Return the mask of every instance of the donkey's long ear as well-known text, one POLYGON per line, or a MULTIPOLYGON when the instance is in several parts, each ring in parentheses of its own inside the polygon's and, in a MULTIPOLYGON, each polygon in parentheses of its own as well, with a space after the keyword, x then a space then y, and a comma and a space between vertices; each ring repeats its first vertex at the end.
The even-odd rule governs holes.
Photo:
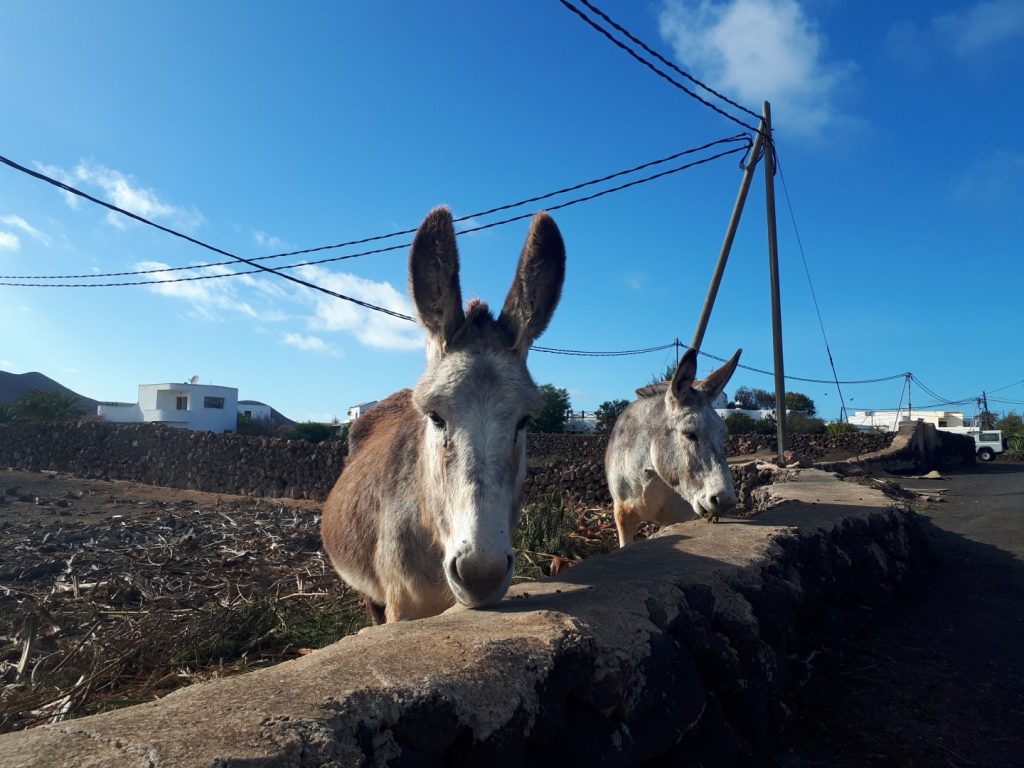
POLYGON ((409 260, 409 289, 420 320, 429 335, 431 345, 442 353, 465 319, 459 282, 459 260, 451 212, 447 207, 441 206, 432 210, 420 225, 411 248, 409 260))
POLYGON ((715 371, 699 384, 698 388, 705 394, 709 401, 713 401, 724 389, 736 369, 742 350, 738 349, 734 356, 715 371))
POLYGON ((697 370, 697 350, 690 347, 679 361, 668 388, 668 396, 673 398, 682 404, 690 396, 693 383, 695 379, 697 370))
POLYGON ((506 330, 513 348, 520 356, 524 356, 532 342, 543 333, 549 322, 559 301, 565 273, 565 247, 559 231, 553 219, 544 211, 534 216, 517 268, 516 273, 498 320, 499 324, 506 330))

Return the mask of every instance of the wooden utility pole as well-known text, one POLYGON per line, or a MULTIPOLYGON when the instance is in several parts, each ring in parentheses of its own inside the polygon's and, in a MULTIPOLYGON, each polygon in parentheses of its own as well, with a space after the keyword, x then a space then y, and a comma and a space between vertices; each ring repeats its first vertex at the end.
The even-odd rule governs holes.
POLYGON ((784 461, 786 425, 785 390, 780 290, 774 184, 775 165, 774 158, 774 146, 771 133, 771 110, 769 102, 765 101, 763 105, 762 127, 766 144, 764 155, 764 168, 766 195, 767 225, 772 315, 776 415, 778 448, 777 457, 781 465, 784 461))
POLYGON ((702 343, 738 226, 743 210, 746 198, 767 132, 763 119, 747 159, 740 187, 729 222, 716 267, 691 346, 698 351, 702 343))

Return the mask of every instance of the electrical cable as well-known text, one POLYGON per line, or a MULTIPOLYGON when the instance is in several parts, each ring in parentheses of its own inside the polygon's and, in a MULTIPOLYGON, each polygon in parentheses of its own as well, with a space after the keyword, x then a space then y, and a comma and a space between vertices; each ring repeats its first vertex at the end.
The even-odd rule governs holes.
MULTIPOLYGON (((456 223, 481 217, 544 200, 637 172, 725 143, 742 142, 748 151, 753 141, 747 134, 738 134, 733 136, 717 140, 601 177, 517 201, 490 208, 453 219, 456 223)), ((234 263, 230 260, 226 261, 156 269, 115 272, 57 275, 0 275, 0 280, 93 279, 161 273, 221 266, 234 263)), ((250 261, 259 261, 313 253, 369 243, 415 233, 416 229, 412 228, 321 246, 254 257, 250 261)), ((383 249, 375 249, 345 256, 351 258, 405 248, 408 243, 383 249)), ((20 166, 0 156, 0 161, 16 168, 20 166)), ((476 229, 468 229, 456 234, 479 231, 476 229)))
POLYGON ((775 167, 778 171, 784 192, 799 250, 808 282, 831 369, 837 389, 841 407, 840 418, 842 419, 847 412, 845 405, 845 401, 839 381, 820 310, 803 247, 790 197, 782 169, 778 159, 777 153, 775 153, 775 167))
POLYGON ((644 43, 590 2, 586 0, 580 0, 580 2, 632 42, 673 70, 694 84, 757 120, 761 119, 761 115, 730 99, 680 68, 644 43))
POLYGON ((615 45, 670 84, 729 120, 755 133, 761 133, 760 129, 750 125, 708 101, 675 79, 617 39, 606 30, 587 16, 578 8, 566 0, 559 0, 560 3, 615 45))
MULTIPOLYGON (((367 308, 398 318, 413 321, 410 316, 352 297, 330 290, 293 276, 285 274, 235 255, 185 234, 164 226, 98 198, 65 183, 20 165, 0 155, 0 161, 15 169, 53 185, 67 192, 172 235, 245 264, 256 267, 256 271, 273 274, 300 285, 367 308)), ((52 287, 65 287, 53 285, 52 287)))
MULTIPOLYGON (((74 192, 90 200, 208 249, 228 256, 237 261, 251 265, 256 269, 160 280, 127 281, 107 283, 29 283, 0 281, 0 285, 39 288, 99 288, 162 284, 225 278, 265 271, 273 273, 294 281, 299 280, 278 271, 345 260, 365 255, 408 248, 411 242, 365 252, 280 266, 273 269, 257 264, 252 259, 243 259, 220 249, 111 205, 52 178, 23 167, 0 156, 0 161, 65 190, 74 192)), ((588 195, 547 207, 549 212, 592 200, 704 164, 723 157, 741 152, 746 153, 750 148, 749 137, 744 146, 725 151, 588 195)), ((526 213, 460 231, 456 234, 465 234, 484 230, 532 217, 534 213, 526 213)), ((226 262, 190 267, 196 269, 233 263, 226 262)))

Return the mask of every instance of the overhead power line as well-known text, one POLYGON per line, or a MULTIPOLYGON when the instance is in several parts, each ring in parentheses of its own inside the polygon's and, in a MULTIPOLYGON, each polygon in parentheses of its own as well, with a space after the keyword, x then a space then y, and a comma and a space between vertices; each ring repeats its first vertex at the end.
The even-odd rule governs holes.
POLYGON ((840 402, 840 419, 846 414, 845 400, 843 395, 820 310, 798 228, 793 207, 791 202, 783 172, 776 153, 774 157, 774 167, 778 169, 798 246, 819 323, 829 362, 833 375, 833 380, 836 386, 840 402))
POLYGON ((411 321, 413 317, 349 296, 325 288, 235 255, 185 234, 164 226, 98 198, 58 180, 20 165, 5 157, 0 156, 0 161, 13 168, 96 204, 204 248, 228 257, 236 261, 255 267, 255 271, 273 274, 300 285, 367 308, 395 317, 411 321))
MULTIPOLYGON (((628 175, 722 144, 733 143, 742 143, 747 152, 753 140, 746 134, 738 134, 733 136, 720 139, 594 179, 514 202, 501 205, 455 218, 456 223, 482 217, 544 200, 628 175)), ((234 263, 230 260, 202 264, 155 269, 114 272, 58 275, 0 275, 1 280, 17 280, 72 279, 87 278, 91 279, 161 273, 221 266, 234 263)), ((320 252, 369 243, 415 233, 414 227, 337 243, 255 257, 250 261, 261 261, 320 252)), ((355 258, 408 247, 408 242, 398 245, 349 255, 343 258, 355 258)), ((460 234, 478 231, 484 227, 463 230, 460 234)), ((498 222, 486 226, 494 226, 519 219, 511 219, 504 222, 498 222)), ((307 262, 298 266, 325 262, 307 262)))
MULTIPOLYGON (((159 280, 126 281, 102 283, 28 283, 0 281, 0 285, 40 288, 98 288, 161 284, 227 278, 264 271, 298 281, 290 276, 282 275, 280 271, 356 258, 362 256, 409 248, 409 242, 363 252, 281 266, 271 269, 256 263, 257 259, 244 259, 191 237, 150 221, 91 196, 48 176, 31 170, 0 156, 0 162, 104 206, 112 209, 198 245, 254 267, 254 269, 159 280)), ((748 152, 752 142, 748 136, 740 136, 709 143, 705 148, 725 142, 741 141, 743 145, 728 150, 628 182, 545 208, 550 212, 592 200, 698 166, 729 155, 748 152)), ((462 230, 457 235, 475 232, 530 218, 534 213, 526 213, 462 230)), ((126 274, 147 274, 222 266, 234 262, 226 261, 182 267, 141 271, 126 274)), ((323 250, 332 246, 323 246, 316 250, 323 250)), ((97 277, 109 275, 90 275, 87 277, 97 277)))
POLYGON ((641 40, 632 34, 624 27, 613 20, 600 9, 587 0, 580 0, 580 2, 632 42, 654 57, 674 71, 700 88, 752 117, 756 120, 760 121, 761 115, 740 104, 714 89, 688 73, 647 45, 641 40))
MULTIPOLYGON (((730 114, 724 110, 700 96, 631 48, 617 39, 602 26, 587 16, 584 12, 567 0, 558 1, 612 43, 670 84, 727 119, 755 133, 760 133, 759 129, 730 114)), ((705 89, 712 92, 710 88, 700 84, 705 89)), ((593 8, 590 3, 586 3, 588 7, 593 8)), ((601 17, 608 18, 602 12, 601 17)), ((690 80, 695 79, 687 75, 690 80)))
POLYGON ((675 346, 674 342, 668 344, 640 349, 613 351, 592 351, 554 348, 535 345, 531 346, 531 350, 552 354, 587 357, 613 357, 645 354, 667 350, 675 346))

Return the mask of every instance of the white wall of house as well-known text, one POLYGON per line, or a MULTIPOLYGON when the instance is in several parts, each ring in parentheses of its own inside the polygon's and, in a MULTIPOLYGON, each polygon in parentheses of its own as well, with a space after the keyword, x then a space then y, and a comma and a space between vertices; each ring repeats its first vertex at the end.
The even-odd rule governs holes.
POLYGON ((245 415, 249 417, 254 421, 264 423, 270 423, 272 420, 272 408, 268 405, 259 403, 243 402, 239 402, 237 407, 239 415, 245 415))
POLYGON ((938 427, 963 427, 965 423, 963 412, 932 411, 921 411, 915 410, 909 413, 905 409, 898 411, 857 411, 847 417, 848 423, 863 429, 880 429, 893 432, 898 430, 899 424, 910 419, 915 421, 920 420, 938 427))
POLYGON ((138 404, 102 403, 97 406, 97 414, 111 422, 160 422, 175 427, 199 431, 232 432, 236 429, 238 408, 237 388, 196 384, 167 384, 139 385, 138 404))
POLYGON ((348 409, 347 413, 349 421, 353 421, 359 418, 379 402, 380 401, 370 401, 353 406, 348 409))
POLYGON ((735 408, 729 409, 722 407, 715 407, 716 413, 724 419, 733 414, 740 413, 748 416, 756 421, 762 420, 768 416, 774 414, 774 410, 770 409, 747 409, 735 408))

